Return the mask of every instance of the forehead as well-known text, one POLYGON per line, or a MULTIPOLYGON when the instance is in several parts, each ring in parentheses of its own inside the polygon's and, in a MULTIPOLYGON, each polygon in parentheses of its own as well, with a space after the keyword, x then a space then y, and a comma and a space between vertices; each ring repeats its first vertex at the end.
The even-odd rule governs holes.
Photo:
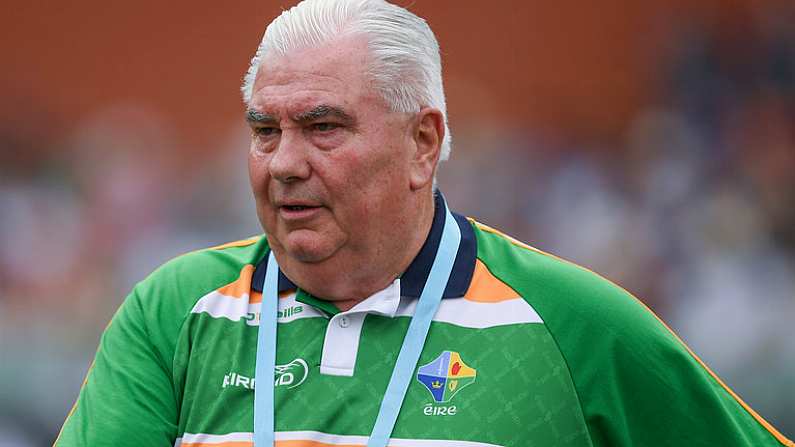
POLYGON ((349 109, 354 109, 375 103, 382 103, 365 72, 369 62, 369 55, 366 41, 360 37, 346 37, 334 40, 319 47, 294 51, 286 55, 270 56, 266 57, 261 64, 254 82, 250 108, 261 112, 290 115, 323 104, 349 109))

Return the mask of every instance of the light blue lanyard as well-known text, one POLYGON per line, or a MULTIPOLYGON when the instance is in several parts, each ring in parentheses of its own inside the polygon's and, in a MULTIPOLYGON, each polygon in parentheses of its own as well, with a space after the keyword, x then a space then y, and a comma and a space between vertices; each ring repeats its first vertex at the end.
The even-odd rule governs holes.
POLYGON ((278 265, 272 250, 269 257, 264 281, 258 333, 255 373, 254 414, 254 435, 255 447, 269 447, 274 446, 275 439, 274 430, 274 388, 276 357, 276 345, 278 298, 278 265))
MULTIPOLYGON (((403 401, 424 345, 432 319, 438 308, 450 276, 461 239, 460 229, 444 203, 445 223, 440 243, 432 266, 404 340, 367 446, 372 447, 386 447, 397 419, 403 401)), ((274 427, 274 376, 276 352, 276 337, 278 294, 278 265, 272 251, 269 256, 264 283, 256 357, 254 409, 254 435, 255 447, 273 447, 275 442, 274 427)))

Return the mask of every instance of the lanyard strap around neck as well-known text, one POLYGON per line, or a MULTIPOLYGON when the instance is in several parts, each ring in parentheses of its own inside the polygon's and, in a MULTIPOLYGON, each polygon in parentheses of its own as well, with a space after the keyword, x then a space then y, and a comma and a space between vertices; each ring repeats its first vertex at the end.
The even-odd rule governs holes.
POLYGON ((269 255, 263 289, 258 334, 255 373, 254 414, 254 446, 259 447, 273 447, 275 442, 274 425, 275 419, 274 415, 275 391, 274 378, 276 362, 276 343, 278 299, 278 276, 279 268, 272 250, 269 255))
MULTIPOLYGON (((444 202, 444 227, 439 247, 404 340, 367 446, 372 447, 386 447, 396 422, 406 393, 424 345, 433 318, 437 310, 450 277, 461 239, 460 229, 444 202)), ((274 376, 276 353, 276 336, 278 297, 278 265, 272 251, 269 258, 264 282, 257 350, 255 380, 254 435, 255 447, 271 447, 275 444, 274 423, 274 376)))

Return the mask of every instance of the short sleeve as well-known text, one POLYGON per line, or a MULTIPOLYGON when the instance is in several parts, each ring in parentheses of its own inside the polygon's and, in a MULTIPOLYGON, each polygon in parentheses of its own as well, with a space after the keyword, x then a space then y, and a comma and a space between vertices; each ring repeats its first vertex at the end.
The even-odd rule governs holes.
POLYGON ((568 364, 594 446, 606 447, 668 445, 743 447, 779 447, 793 445, 756 413, 733 392, 655 315, 637 299, 622 289, 588 272, 569 271, 569 281, 580 286, 578 291, 567 294, 568 302, 554 311, 547 307, 545 322, 551 329, 568 364))
POLYGON ((127 298, 102 335, 99 347, 74 407, 69 415, 55 444, 59 447, 76 446, 173 446, 177 430, 177 407, 171 372, 171 359, 163 358, 154 345, 148 330, 139 294, 135 289, 127 298))

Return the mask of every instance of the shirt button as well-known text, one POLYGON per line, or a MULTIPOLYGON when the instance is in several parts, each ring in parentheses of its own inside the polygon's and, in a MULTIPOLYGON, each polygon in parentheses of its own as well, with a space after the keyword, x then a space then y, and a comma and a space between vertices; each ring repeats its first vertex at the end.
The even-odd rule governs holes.
POLYGON ((338 322, 339 326, 343 328, 347 328, 350 324, 349 318, 346 316, 341 316, 338 322))

